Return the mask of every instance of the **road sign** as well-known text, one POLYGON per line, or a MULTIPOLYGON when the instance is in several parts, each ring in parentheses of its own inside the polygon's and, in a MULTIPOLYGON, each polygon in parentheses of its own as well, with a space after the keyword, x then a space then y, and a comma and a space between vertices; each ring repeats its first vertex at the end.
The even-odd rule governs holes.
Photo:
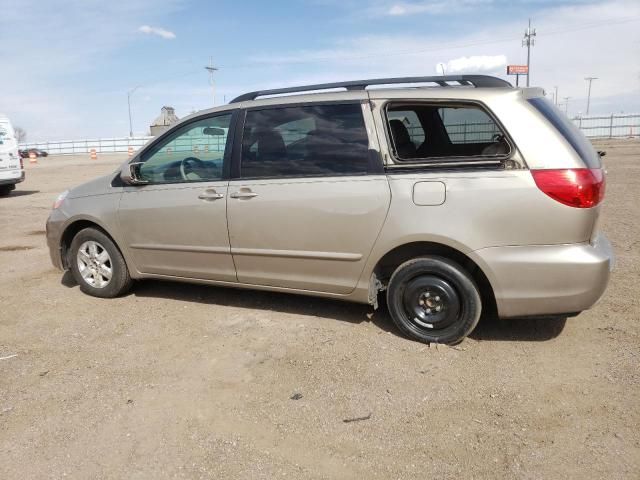
POLYGON ((528 74, 528 66, 526 65, 508 65, 507 68, 507 75, 524 75, 528 74))

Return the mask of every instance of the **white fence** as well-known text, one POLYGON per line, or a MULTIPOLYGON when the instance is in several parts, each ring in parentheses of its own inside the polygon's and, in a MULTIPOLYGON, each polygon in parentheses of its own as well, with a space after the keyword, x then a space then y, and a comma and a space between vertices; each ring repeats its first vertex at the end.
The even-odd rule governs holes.
POLYGON ((612 114, 607 116, 574 117, 572 120, 582 131, 588 138, 611 138, 636 137, 640 136, 640 114, 612 114))
POLYGON ((152 137, 148 136, 142 137, 129 137, 98 139, 72 140, 37 142, 27 142, 19 145, 19 149, 37 148, 45 151, 52 155, 59 154, 63 155, 89 153, 93 148, 98 153, 104 153, 127 152, 129 147, 136 151, 146 144, 152 137))
MULTIPOLYGON (((143 137, 131 137, 39 142, 19 144, 21 149, 36 148, 46 151, 51 154, 76 154, 89 153, 93 148, 99 153, 127 152, 130 146, 135 152, 154 137, 148 136, 143 137)), ((572 120, 588 138, 627 138, 640 136, 640 114, 612 114, 607 116, 574 117, 572 120)), ((461 125, 447 125, 454 142, 465 141, 482 133, 492 133, 493 131, 483 130, 483 126, 478 124, 461 125)), ((491 123, 486 125, 486 128, 491 128, 495 125, 491 123)))

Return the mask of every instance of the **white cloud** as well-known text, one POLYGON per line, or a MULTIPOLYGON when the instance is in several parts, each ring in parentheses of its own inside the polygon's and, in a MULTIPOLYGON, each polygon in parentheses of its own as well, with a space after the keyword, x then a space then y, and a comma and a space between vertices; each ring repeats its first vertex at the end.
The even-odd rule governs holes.
MULTIPOLYGON (((600 78, 592 84, 591 113, 610 113, 614 111, 640 111, 640 4, 635 0, 610 0, 597 3, 551 7, 538 11, 533 19, 533 25, 537 30, 536 44, 531 51, 531 85, 543 87, 549 93, 559 86, 559 97, 571 97, 569 114, 574 115, 585 111, 587 90, 584 77, 593 75, 600 78)), ((483 22, 480 27, 463 34, 370 35, 337 40, 322 49, 279 52, 273 55, 256 56, 250 59, 253 66, 261 66, 262 80, 252 88, 261 88, 263 84, 272 80, 269 75, 280 79, 279 86, 295 84, 299 75, 290 74, 294 68, 305 73, 305 80, 309 83, 363 78, 430 75, 434 66, 448 58, 500 58, 500 62, 455 62, 455 68, 465 67, 464 73, 489 72, 515 83, 515 77, 507 77, 504 64, 526 64, 526 49, 521 46, 522 33, 526 27, 527 18, 483 22)))
MULTIPOLYGON (((473 73, 485 73, 489 72, 498 73, 503 73, 507 63, 507 57, 504 55, 496 55, 492 56, 484 55, 476 55, 478 56, 461 57, 450 60, 445 63, 445 74, 473 73)), ((441 73, 440 66, 441 61, 435 67, 437 73, 441 73)))
POLYGON ((459 13, 462 9, 466 10, 474 7, 494 2, 492 0, 430 0, 432 1, 412 2, 398 2, 383 10, 377 9, 378 12, 391 16, 403 16, 417 14, 432 14, 434 15, 448 13, 459 13))
POLYGON ((141 32, 147 34, 156 35, 162 38, 167 39, 175 39, 176 37, 175 33, 171 31, 158 27, 154 27, 147 25, 142 25, 137 29, 141 32))

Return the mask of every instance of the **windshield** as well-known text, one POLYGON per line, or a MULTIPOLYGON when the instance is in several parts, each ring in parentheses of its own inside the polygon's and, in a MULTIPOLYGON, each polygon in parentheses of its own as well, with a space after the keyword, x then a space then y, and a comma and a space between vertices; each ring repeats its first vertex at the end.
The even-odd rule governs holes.
POLYGON ((537 97, 528 100, 559 132, 560 132, 589 168, 601 168, 600 158, 590 142, 572 121, 550 102, 547 98, 537 97))

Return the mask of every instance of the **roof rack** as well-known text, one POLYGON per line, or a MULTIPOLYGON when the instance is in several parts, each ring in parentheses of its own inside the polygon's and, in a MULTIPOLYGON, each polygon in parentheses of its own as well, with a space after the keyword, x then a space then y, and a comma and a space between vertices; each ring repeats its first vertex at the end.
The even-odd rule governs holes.
POLYGON ((378 85, 403 84, 420 83, 434 83, 443 87, 455 86, 448 82, 456 82, 461 86, 488 87, 499 87, 504 88, 513 86, 508 82, 496 77, 484 75, 450 75, 448 76, 435 76, 384 78, 319 84, 248 92, 233 99, 230 103, 236 103, 251 100, 255 100, 257 97, 310 91, 343 88, 351 91, 356 90, 365 90, 367 86, 378 85))

